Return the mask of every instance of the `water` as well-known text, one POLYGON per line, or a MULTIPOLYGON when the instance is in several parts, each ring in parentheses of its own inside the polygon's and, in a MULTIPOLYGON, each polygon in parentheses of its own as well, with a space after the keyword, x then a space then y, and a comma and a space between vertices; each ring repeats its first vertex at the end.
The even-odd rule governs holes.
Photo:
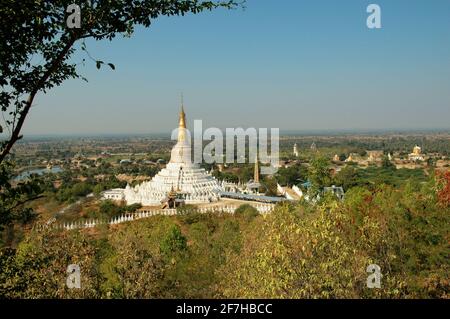
POLYGON ((33 174, 42 175, 50 173, 58 173, 63 171, 63 169, 62 168, 58 166, 55 166, 51 168, 47 168, 33 169, 24 171, 13 179, 16 181, 19 181, 27 179, 33 174))

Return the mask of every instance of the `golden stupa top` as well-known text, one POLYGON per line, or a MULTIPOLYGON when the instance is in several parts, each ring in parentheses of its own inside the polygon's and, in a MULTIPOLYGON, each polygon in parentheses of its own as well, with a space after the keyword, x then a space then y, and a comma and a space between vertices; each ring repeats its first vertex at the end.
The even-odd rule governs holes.
POLYGON ((186 120, 185 116, 184 107, 182 103, 179 115, 179 128, 184 128, 185 130, 186 126, 186 120))
POLYGON ((186 142, 187 137, 186 136, 186 116, 184 110, 183 94, 182 96, 181 94, 181 107, 179 115, 179 119, 178 138, 178 142, 186 142))
POLYGON ((413 149, 413 154, 418 155, 422 154, 421 153, 421 146, 420 148, 417 144, 413 149))

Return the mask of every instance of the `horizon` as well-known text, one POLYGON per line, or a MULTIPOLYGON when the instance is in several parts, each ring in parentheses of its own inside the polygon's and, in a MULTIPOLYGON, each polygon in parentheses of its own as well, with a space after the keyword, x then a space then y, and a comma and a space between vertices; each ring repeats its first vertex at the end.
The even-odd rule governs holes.
MULTIPOLYGON (((105 68, 97 70, 93 62, 80 67, 80 73, 90 81, 70 80, 46 94, 38 94, 23 130, 24 136, 39 135, 157 134, 169 131, 175 126, 182 91, 184 96, 188 120, 203 118, 204 127, 257 127, 278 128, 283 131, 369 131, 450 130, 450 92, 447 87, 450 82, 450 44, 447 40, 450 35, 450 20, 445 18, 450 9, 450 1, 436 0, 432 4, 421 1, 377 1, 381 8, 382 29, 368 29, 366 25, 368 1, 337 2, 328 0, 313 1, 273 0, 259 1, 247 0, 245 10, 220 10, 182 17, 158 18, 149 30, 138 28, 131 39, 118 38, 112 42, 87 42, 90 54, 116 66, 116 71, 105 68)), ((79 61, 85 56, 78 52, 72 60, 79 61)))
MULTIPOLYGON (((319 129, 315 130, 280 130, 280 137, 287 137, 291 136, 295 137, 334 136, 352 136, 365 135, 369 136, 378 135, 393 135, 397 134, 402 135, 409 135, 446 134, 450 134, 450 129, 442 128, 426 128, 422 129, 371 129, 366 130, 362 129, 343 129, 323 130, 319 129)), ((155 132, 133 133, 64 133, 42 134, 26 134, 21 141, 25 141, 33 139, 62 139, 66 138, 70 139, 83 138, 121 138, 144 137, 170 139, 171 132, 168 131, 164 132, 155 132)))

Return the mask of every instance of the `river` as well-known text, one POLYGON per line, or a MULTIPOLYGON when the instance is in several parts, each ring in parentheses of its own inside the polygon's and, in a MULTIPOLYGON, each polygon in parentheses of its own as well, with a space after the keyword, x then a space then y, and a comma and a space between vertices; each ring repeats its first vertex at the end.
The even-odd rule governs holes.
POLYGON ((42 175, 50 173, 58 173, 63 171, 63 169, 62 168, 58 166, 55 166, 51 168, 38 168, 34 169, 26 170, 22 172, 17 176, 13 179, 16 181, 19 181, 24 180, 28 178, 33 174, 42 175))

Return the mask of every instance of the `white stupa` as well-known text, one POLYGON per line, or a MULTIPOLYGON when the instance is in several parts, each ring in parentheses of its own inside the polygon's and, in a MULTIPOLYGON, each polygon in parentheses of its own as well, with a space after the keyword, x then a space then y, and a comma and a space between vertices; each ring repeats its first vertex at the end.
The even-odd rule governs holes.
MULTIPOLYGON (((182 198, 186 204, 196 204, 212 202, 220 199, 220 194, 223 190, 223 188, 216 179, 197 164, 192 163, 191 156, 191 141, 187 138, 185 112, 182 104, 179 119, 179 126, 177 144, 172 148, 170 162, 150 181, 145 182, 133 188, 128 185, 123 191, 122 200, 125 200, 128 205, 132 204, 139 203, 145 206, 158 205, 168 198, 169 193, 176 192, 178 197, 182 198)), ((108 198, 108 193, 105 192, 104 197, 108 198)), ((114 190, 116 195, 118 190, 114 190)))

